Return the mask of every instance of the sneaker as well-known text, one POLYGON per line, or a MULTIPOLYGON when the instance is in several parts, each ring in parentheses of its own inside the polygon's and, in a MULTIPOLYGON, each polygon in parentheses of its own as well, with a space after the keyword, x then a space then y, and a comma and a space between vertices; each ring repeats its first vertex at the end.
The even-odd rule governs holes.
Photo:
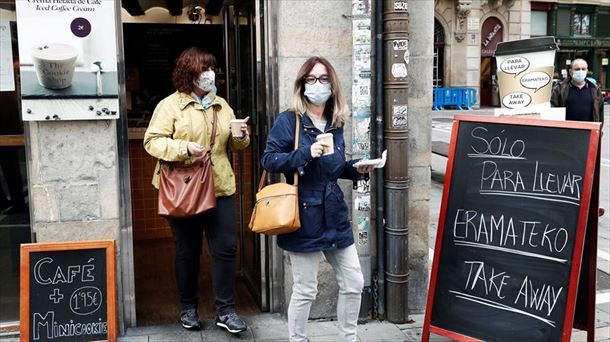
POLYGON ((193 308, 191 309, 186 309, 181 311, 180 320, 182 325, 185 329, 192 330, 200 330, 201 328, 201 323, 198 316, 197 311, 197 310, 193 308))
POLYGON ((248 328, 245 323, 237 314, 233 312, 234 313, 229 313, 225 315, 217 315, 215 321, 216 325, 227 330, 228 331, 234 334, 239 333, 244 331, 248 328))

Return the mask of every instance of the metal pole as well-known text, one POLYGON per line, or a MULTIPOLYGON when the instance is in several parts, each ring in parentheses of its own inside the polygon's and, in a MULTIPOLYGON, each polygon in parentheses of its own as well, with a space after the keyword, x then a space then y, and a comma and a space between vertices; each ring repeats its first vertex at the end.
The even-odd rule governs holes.
POLYGON ((388 320, 393 323, 405 323, 408 319, 408 219, 407 211, 408 205, 408 161, 407 100, 408 90, 407 65, 409 56, 408 39, 408 25, 409 17, 406 0, 384 0, 383 23, 384 64, 383 75, 384 117, 383 123, 385 136, 385 141, 388 152, 384 186, 385 190, 385 248, 386 257, 385 274, 387 303, 386 314, 388 320))
MULTIPOLYGON (((382 0, 376 0, 373 14, 374 22, 374 67, 373 71, 374 79, 375 109, 373 117, 375 124, 371 125, 374 130, 375 156, 380 157, 384 147, 383 134, 383 80, 382 76, 383 70, 383 45, 382 34, 383 24, 380 16, 383 11, 383 4, 382 0)), ((376 276, 377 282, 375 285, 376 293, 377 319, 385 319, 385 242, 384 219, 384 204, 383 169, 376 169, 375 174, 376 225, 377 245, 377 269, 376 276)))

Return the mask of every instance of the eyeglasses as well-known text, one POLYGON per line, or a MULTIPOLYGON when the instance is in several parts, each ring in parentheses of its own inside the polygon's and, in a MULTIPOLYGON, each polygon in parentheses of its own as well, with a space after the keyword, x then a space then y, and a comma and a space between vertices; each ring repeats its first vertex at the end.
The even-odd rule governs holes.
POLYGON ((318 81, 322 84, 326 84, 330 83, 330 77, 327 75, 322 75, 318 77, 316 77, 312 75, 308 75, 303 78, 306 83, 309 84, 315 84, 317 80, 318 81))

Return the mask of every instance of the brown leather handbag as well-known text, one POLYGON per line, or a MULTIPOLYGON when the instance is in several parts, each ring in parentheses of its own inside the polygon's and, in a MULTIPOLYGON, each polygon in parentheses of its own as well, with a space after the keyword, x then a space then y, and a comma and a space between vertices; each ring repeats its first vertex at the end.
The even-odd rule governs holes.
POLYGON ((215 209, 216 207, 216 199, 213 176, 211 157, 211 150, 215 140, 217 125, 217 114, 214 109, 213 126, 210 141, 210 146, 204 157, 191 164, 185 164, 181 162, 174 162, 160 161, 160 178, 158 204, 158 212, 160 216, 174 218, 194 216, 215 209))
MULTIPOLYGON (((256 203, 250 220, 249 227, 253 232, 269 235, 276 235, 294 232, 300 228, 298 193, 298 175, 296 171, 294 174, 294 185, 283 183, 278 183, 267 185, 267 170, 264 170, 259 184, 258 191, 256 195, 256 203)), ((300 125, 300 116, 296 112, 296 120, 294 149, 298 149, 300 125)))

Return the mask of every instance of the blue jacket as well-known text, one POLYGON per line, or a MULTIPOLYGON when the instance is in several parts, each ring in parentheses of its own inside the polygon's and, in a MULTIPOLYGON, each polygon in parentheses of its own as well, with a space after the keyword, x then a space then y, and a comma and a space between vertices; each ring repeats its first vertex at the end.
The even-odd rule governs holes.
POLYGON ((345 161, 345 144, 343 136, 343 128, 330 127, 331 122, 329 121, 324 132, 317 129, 306 114, 301 117, 299 148, 294 151, 295 113, 290 110, 279 114, 268 136, 267 144, 262 157, 262 166, 270 172, 283 173, 289 183, 293 183, 293 175, 296 170, 300 173, 298 187, 300 207, 300 218, 301 228, 293 233, 279 235, 277 240, 279 247, 289 251, 298 252, 312 252, 347 247, 354 243, 353 235, 348 215, 348 209, 342 192, 337 183, 337 179, 344 178, 355 180, 359 175, 353 165, 357 160, 345 161), (316 136, 323 133, 332 133, 334 141, 334 154, 312 159, 309 147, 316 141, 316 136))

